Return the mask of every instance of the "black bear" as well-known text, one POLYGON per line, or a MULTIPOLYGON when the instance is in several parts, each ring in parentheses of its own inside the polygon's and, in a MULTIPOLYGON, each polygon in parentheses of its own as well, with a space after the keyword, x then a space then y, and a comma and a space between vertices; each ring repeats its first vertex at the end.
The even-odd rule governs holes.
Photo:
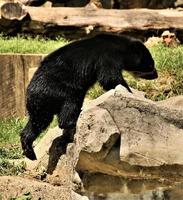
POLYGON ((154 62, 150 53, 146 47, 138 40, 125 36, 121 36, 106 34, 100 34, 91 38, 85 39, 71 43, 57 50, 46 57, 38 68, 28 86, 27 91, 27 108, 29 115, 28 123, 21 133, 21 141, 24 154, 30 159, 32 160, 37 159, 32 147, 33 142, 42 131, 48 127, 52 120, 54 115, 58 116, 59 127, 65 129, 71 129, 75 127, 82 105, 87 90, 97 81, 102 85, 105 90, 109 90, 120 84, 127 88, 128 92, 132 92, 123 78, 122 74, 122 70, 126 70, 130 72, 135 76, 146 79, 153 79, 157 78, 157 72, 154 66, 154 62))

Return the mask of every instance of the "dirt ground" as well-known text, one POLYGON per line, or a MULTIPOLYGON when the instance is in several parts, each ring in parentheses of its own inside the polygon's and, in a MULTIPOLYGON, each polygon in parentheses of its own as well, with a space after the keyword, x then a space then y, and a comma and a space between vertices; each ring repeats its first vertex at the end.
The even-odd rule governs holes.
POLYGON ((71 200, 71 188, 66 188, 62 186, 54 186, 44 182, 37 181, 34 179, 29 178, 25 177, 2 176, 0 179, 0 200, 16 199, 23 200, 33 199, 36 200, 53 200, 57 199, 62 200, 71 200))

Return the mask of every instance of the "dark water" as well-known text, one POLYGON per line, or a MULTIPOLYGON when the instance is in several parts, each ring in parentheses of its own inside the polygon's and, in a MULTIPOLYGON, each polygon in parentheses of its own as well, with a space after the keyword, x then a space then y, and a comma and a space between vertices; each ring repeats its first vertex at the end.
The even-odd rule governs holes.
POLYGON ((87 191, 85 195, 89 197, 90 200, 183 200, 183 185, 179 185, 179 186, 172 188, 160 188, 153 190, 145 191, 138 194, 134 194, 126 192, 126 193, 119 192, 109 193, 102 193, 88 192, 87 191))
POLYGON ((150 180, 148 178, 143 180, 142 179, 130 180, 128 179, 111 176, 98 174, 93 174, 90 176, 85 176, 83 179, 84 186, 85 190, 84 195, 88 196, 90 200, 183 200, 183 183, 174 182, 167 180, 160 179, 150 180))

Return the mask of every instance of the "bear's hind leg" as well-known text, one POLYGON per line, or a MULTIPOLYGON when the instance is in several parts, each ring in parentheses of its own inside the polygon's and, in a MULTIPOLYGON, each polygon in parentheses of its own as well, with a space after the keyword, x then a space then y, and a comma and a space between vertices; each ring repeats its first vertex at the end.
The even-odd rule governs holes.
POLYGON ((82 101, 80 101, 66 100, 63 105, 61 109, 61 111, 58 116, 59 127, 62 129, 71 129, 76 127, 77 120, 81 111, 82 101))
POLYGON ((23 130, 21 134, 21 142, 23 151, 25 156, 30 159, 32 160, 36 160, 36 156, 35 154, 32 146, 33 142, 38 136, 41 132, 47 128, 53 119, 53 114, 51 113, 45 113, 47 114, 42 113, 42 116, 39 112, 39 115, 33 116, 30 114, 29 120, 27 124, 23 130))

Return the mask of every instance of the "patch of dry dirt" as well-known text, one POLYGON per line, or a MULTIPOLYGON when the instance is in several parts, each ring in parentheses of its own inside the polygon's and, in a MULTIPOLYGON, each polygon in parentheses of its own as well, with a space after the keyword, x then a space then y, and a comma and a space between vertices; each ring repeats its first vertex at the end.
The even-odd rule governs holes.
POLYGON ((54 186, 44 182, 37 181, 37 180, 25 177, 17 177, 4 176, 0 177, 0 199, 5 200, 10 199, 8 198, 22 196, 23 194, 30 193, 30 194, 32 198, 30 199, 39 200, 65 200, 71 200, 71 188, 68 188, 60 186, 54 186))

